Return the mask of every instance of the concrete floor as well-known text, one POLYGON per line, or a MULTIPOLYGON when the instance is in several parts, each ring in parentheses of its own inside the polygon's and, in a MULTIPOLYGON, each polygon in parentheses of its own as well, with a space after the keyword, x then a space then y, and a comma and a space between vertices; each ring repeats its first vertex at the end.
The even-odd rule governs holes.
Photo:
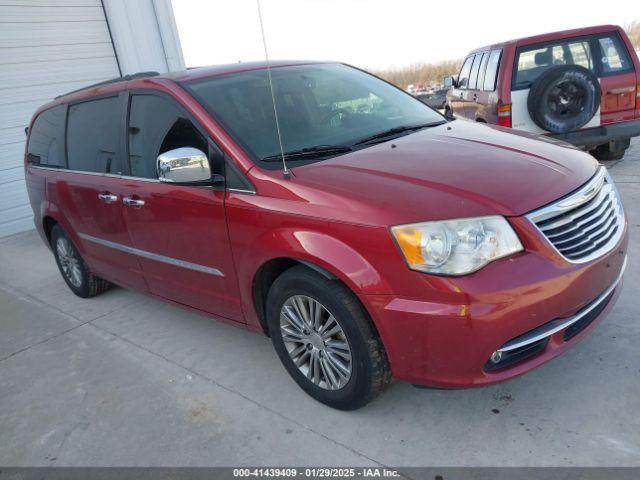
POLYGON ((489 466, 583 465, 640 466, 640 326, 637 313, 640 301, 636 293, 640 280, 640 141, 635 139, 631 153, 610 167, 625 200, 631 232, 630 257, 623 294, 610 316, 591 335, 565 355, 525 376, 494 387, 464 391, 420 390, 399 382, 368 407, 352 413, 333 411, 307 397, 285 373, 266 338, 173 307, 153 299, 118 288, 88 301, 73 296, 59 276, 53 258, 36 234, 30 233, 0 240, 0 465, 27 466, 49 465, 140 466, 290 465, 489 466))

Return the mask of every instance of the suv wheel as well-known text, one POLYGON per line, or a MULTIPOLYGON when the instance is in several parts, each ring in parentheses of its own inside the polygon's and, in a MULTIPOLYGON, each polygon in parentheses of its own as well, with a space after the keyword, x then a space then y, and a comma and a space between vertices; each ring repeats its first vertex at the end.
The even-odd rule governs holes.
POLYGON ((592 71, 578 65, 559 65, 550 68, 540 75, 532 84, 527 99, 527 107, 532 120, 542 129, 555 133, 564 133, 573 131, 587 124, 593 117, 599 108, 601 92, 598 79, 592 71))
POLYGON ((56 262, 64 280, 72 291, 80 297, 85 298, 92 297, 107 290, 110 285, 107 281, 92 274, 73 243, 63 228, 59 225, 55 225, 52 230, 51 235, 51 243, 56 262))
POLYGON ((605 144, 601 145, 590 151, 591 155, 595 157, 597 160, 606 161, 618 160, 622 159, 626 151, 630 145, 630 141, 629 137, 621 140, 612 141, 605 144))
POLYGON ((363 308, 353 294, 339 282, 331 280, 305 267, 300 266, 290 269, 277 278, 269 292, 267 302, 267 321, 270 335, 276 351, 285 368, 302 389, 315 399, 331 407, 344 410, 352 410, 364 406, 380 394, 391 381, 390 369, 384 349, 363 308))

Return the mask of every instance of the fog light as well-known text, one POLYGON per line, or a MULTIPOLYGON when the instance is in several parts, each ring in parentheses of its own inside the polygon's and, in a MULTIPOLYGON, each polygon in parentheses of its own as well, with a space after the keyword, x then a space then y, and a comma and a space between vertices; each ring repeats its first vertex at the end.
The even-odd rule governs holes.
POLYGON ((490 360, 492 363, 496 364, 500 362, 502 358, 502 352, 500 351, 496 351, 491 355, 490 360))

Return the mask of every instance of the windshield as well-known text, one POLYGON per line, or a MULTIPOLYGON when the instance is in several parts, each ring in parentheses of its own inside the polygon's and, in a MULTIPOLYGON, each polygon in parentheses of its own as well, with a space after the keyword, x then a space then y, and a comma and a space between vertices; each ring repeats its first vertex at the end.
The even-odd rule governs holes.
MULTIPOLYGON (((416 130, 397 128, 445 122, 444 117, 404 92, 381 80, 357 69, 340 64, 315 64, 271 68, 283 150, 287 152, 299 152, 304 149, 315 149, 316 154, 322 146, 325 154, 286 157, 294 166, 344 153, 350 149, 327 150, 328 146, 364 148, 369 145, 362 140, 392 129, 395 136, 416 130)), ((188 82, 184 85, 248 152, 262 166, 268 168, 282 168, 281 164, 273 161, 280 151, 267 69, 258 70, 188 82)))

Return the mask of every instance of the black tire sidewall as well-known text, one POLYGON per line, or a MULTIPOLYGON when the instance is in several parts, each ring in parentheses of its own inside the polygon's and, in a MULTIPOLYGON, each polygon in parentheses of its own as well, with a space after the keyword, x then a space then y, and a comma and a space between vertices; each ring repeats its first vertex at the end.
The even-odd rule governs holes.
POLYGON ((601 91, 598 79, 594 73, 580 65, 559 65, 549 69, 540 75, 532 84, 527 99, 527 105, 530 117, 540 128, 553 133, 565 133, 576 130, 584 126, 594 117, 600 105, 601 91), (587 93, 585 110, 567 121, 561 122, 553 118, 546 105, 547 98, 552 88, 563 80, 571 80, 582 85, 587 93))
POLYGON ((77 295, 84 298, 91 297, 89 271, 87 266, 75 245, 63 228, 56 224, 51 231, 51 244, 54 256, 61 275, 68 287, 77 295), (82 283, 80 287, 77 287, 71 283, 63 271, 57 251, 57 242, 59 238, 65 238, 69 243, 75 254, 79 260, 79 264, 82 275, 82 283))
POLYGON ((372 396, 372 363, 367 345, 366 332, 361 331, 356 315, 363 313, 353 310, 354 304, 342 301, 349 295, 344 287, 338 283, 325 278, 314 272, 296 268, 286 272, 275 281, 268 294, 267 311, 267 324, 274 348, 287 371, 301 388, 315 399, 334 408, 345 410, 352 410, 368 403, 372 396), (280 311, 285 301, 293 295, 305 295, 315 299, 325 306, 337 320, 344 332, 351 350, 352 360, 352 371, 350 380, 342 389, 332 391, 320 388, 309 381, 293 362, 288 353, 280 332, 280 311))

